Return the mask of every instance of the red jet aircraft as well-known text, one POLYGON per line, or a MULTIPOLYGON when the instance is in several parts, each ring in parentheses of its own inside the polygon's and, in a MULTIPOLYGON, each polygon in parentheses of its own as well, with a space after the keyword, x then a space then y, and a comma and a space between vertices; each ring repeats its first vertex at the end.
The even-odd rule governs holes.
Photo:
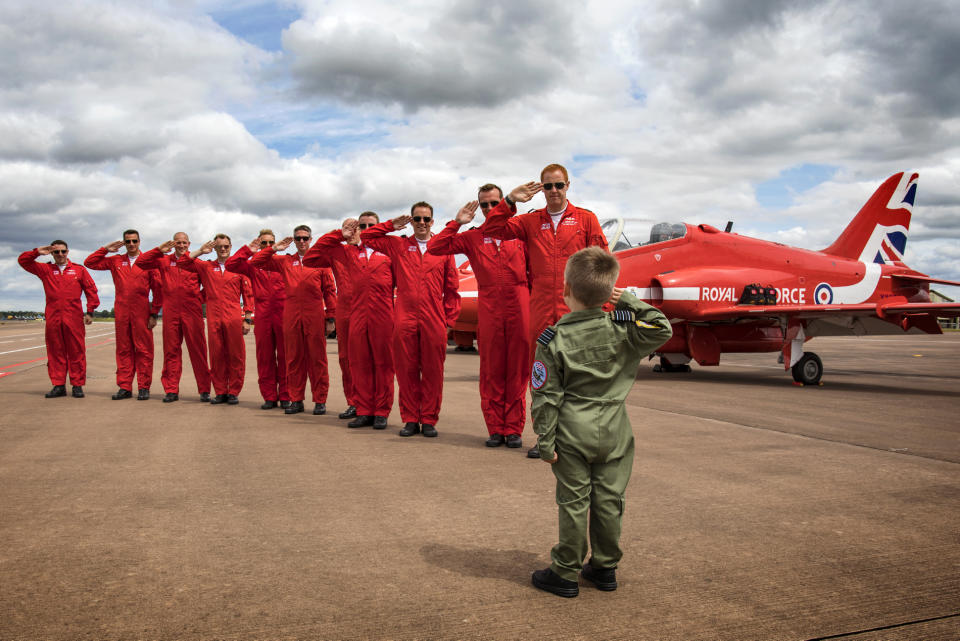
MULTIPOLYGON (((928 294, 931 282, 960 286, 960 282, 933 278, 911 269, 902 262, 919 175, 899 173, 886 180, 832 245, 821 251, 805 250, 720 230, 708 225, 658 223, 652 228, 649 243, 633 247, 622 234, 623 219, 606 220, 604 228, 612 250, 622 264, 617 286, 629 288, 640 298, 660 308, 671 321, 674 335, 657 353, 661 360, 655 371, 688 371, 690 359, 703 366, 718 365, 723 352, 778 352, 785 369, 791 369, 795 382, 816 385, 824 372, 820 358, 812 352, 804 352, 804 343, 817 336, 918 333, 942 334, 937 317, 960 316, 960 303, 932 303, 928 294)), ((460 294, 463 298, 462 312, 452 334, 459 346, 471 345, 476 333, 476 282, 466 265, 461 270, 460 294)))

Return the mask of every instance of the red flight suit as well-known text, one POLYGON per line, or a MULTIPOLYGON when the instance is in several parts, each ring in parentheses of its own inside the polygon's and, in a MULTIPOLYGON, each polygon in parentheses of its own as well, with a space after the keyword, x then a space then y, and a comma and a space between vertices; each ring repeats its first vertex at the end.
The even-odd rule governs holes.
POLYGON ((164 392, 178 394, 182 370, 182 345, 185 340, 198 390, 201 395, 210 392, 210 372, 207 357, 207 348, 204 330, 202 308, 203 298, 198 277, 195 273, 179 268, 175 252, 165 256, 158 247, 142 253, 137 262, 145 269, 156 269, 159 274, 163 299, 163 319, 162 328, 164 361, 161 376, 164 392))
POLYGON ((506 240, 517 238, 525 244, 528 257, 528 271, 531 283, 529 336, 530 340, 529 364, 533 361, 537 338, 544 328, 557 322, 569 309, 563 301, 564 280, 563 276, 567 258, 574 253, 589 246, 597 245, 607 249, 608 244, 595 214, 591 211, 579 208, 569 202, 555 229, 546 208, 515 216, 516 206, 511 207, 504 199, 488 213, 481 229, 486 234, 506 240))
POLYGON ((436 425, 441 405, 443 384, 443 367, 446 353, 447 327, 453 325, 460 311, 460 297, 457 291, 459 281, 453 256, 438 256, 422 253, 415 237, 386 236, 394 230, 392 221, 386 221, 362 231, 361 236, 364 243, 390 257, 397 288, 394 340, 394 362, 399 386, 401 417, 404 422, 436 425))
MULTIPOLYGON (((330 265, 334 270, 338 284, 342 280, 351 282, 352 294, 348 325, 348 343, 349 369, 353 385, 353 403, 359 416, 389 416, 394 400, 394 371, 391 345, 394 326, 394 281, 390 257, 360 245, 345 244, 341 230, 337 229, 319 238, 304 257, 303 261, 306 266, 330 265)), ((338 300, 338 339, 341 331, 339 316, 340 304, 338 300)))
POLYGON ((427 253, 438 255, 465 254, 478 282, 478 326, 477 335, 480 357, 479 386, 482 410, 489 434, 522 434, 525 421, 525 396, 529 370, 529 312, 530 296, 527 281, 527 263, 524 245, 518 240, 501 241, 484 234, 481 229, 475 228, 459 233, 460 224, 455 219, 429 241, 427 253))
POLYGON ((287 387, 291 401, 300 402, 304 401, 306 380, 309 373, 313 403, 325 403, 329 389, 329 377, 326 344, 325 322, 327 317, 334 318, 336 307, 335 285, 332 273, 328 268, 305 267, 299 255, 276 255, 273 246, 267 246, 254 255, 248 263, 253 267, 279 273, 283 278, 287 296, 284 306, 283 319, 287 372, 287 387))
POLYGON ((92 278, 85 268, 68 260, 63 271, 53 263, 36 263, 39 253, 36 248, 20 254, 18 261, 22 268, 41 279, 46 297, 45 316, 45 337, 48 375, 53 385, 65 385, 68 371, 71 385, 82 386, 86 384, 85 327, 80 297, 81 292, 86 296, 87 312, 92 314, 99 304, 98 291, 92 278))
MULTIPOLYGON (((354 261, 344 260, 343 255, 334 260, 331 255, 338 252, 334 249, 345 245, 342 241, 327 242, 320 238, 313 246, 322 248, 312 254, 310 249, 304 257, 304 264, 313 267, 326 267, 332 269, 335 279, 337 294, 337 303, 335 320, 338 349, 338 359, 341 371, 341 379, 345 398, 349 406, 357 407, 357 399, 350 364, 349 351, 350 329, 350 317, 352 308, 354 283, 359 265, 354 261), (307 257, 311 257, 309 264, 307 257)), ((348 246, 344 251, 350 251, 348 246)))
POLYGON ((186 254, 177 261, 181 268, 197 273, 205 291, 209 358, 213 388, 216 395, 239 395, 243 386, 245 370, 245 343, 242 329, 243 313, 254 311, 251 283, 247 277, 228 271, 216 260, 196 260, 186 254))
POLYGON ((256 308, 254 330, 259 389, 264 401, 289 401, 290 397, 287 387, 286 355, 284 341, 283 323, 284 303, 286 299, 286 291, 282 276, 278 273, 253 267, 249 263, 249 258, 254 255, 248 246, 243 245, 226 262, 227 271, 242 274, 250 279, 256 308))
POLYGON ((141 253, 131 266, 127 253, 108 257, 108 249, 101 247, 88 256, 83 265, 90 269, 110 271, 115 285, 115 323, 117 372, 116 381, 119 388, 132 391, 135 372, 138 384, 137 389, 149 389, 151 385, 154 355, 154 343, 152 330, 147 327, 149 316, 159 313, 163 300, 159 275, 155 269, 144 269, 139 264, 141 253), (148 297, 150 290, 153 294, 152 304, 148 297))

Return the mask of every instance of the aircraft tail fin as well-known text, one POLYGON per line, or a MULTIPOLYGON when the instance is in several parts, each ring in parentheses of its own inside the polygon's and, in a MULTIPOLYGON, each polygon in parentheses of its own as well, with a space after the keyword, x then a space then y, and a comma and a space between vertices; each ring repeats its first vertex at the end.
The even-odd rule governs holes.
POLYGON ((833 244, 823 250, 824 253, 858 260, 865 263, 873 263, 902 265, 908 235, 909 225, 916 194, 918 173, 898 173, 887 179, 875 192, 833 244))

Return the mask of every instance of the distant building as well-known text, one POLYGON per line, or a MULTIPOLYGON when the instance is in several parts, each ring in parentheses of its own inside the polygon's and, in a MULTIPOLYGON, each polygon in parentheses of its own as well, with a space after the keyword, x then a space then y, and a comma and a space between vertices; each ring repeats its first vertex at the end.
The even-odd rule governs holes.
MULTIPOLYGON (((939 318, 938 321, 942 329, 949 329, 960 330, 960 318, 956 317, 951 318, 939 318)), ((955 301, 931 288, 930 291, 930 298, 932 302, 939 302, 952 303, 955 301)))

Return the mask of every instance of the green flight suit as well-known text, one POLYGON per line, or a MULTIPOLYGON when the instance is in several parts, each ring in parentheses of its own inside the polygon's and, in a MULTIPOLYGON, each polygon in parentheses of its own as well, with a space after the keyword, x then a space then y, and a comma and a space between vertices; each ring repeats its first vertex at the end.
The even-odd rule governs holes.
POLYGON ((532 374, 532 415, 541 457, 549 461, 557 451, 559 460, 552 467, 557 480, 556 499, 559 510, 559 542, 552 550, 552 570, 562 578, 575 581, 586 557, 589 513, 589 536, 593 568, 614 569, 622 555, 619 545, 625 490, 632 471, 634 440, 624 401, 634 382, 640 361, 672 337, 670 323, 661 312, 624 291, 613 313, 594 308, 568 313, 539 337, 532 374))

